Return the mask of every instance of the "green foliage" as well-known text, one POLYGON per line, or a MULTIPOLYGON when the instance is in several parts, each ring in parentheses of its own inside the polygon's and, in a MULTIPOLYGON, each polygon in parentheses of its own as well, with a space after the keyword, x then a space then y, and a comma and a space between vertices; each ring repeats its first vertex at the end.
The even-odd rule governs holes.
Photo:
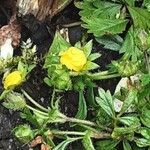
POLYGON ((84 96, 84 92, 83 91, 79 91, 79 98, 78 111, 75 117, 75 118, 82 119, 86 119, 87 115, 87 107, 86 102, 84 96))
POLYGON ((99 97, 96 98, 96 101, 100 106, 110 117, 115 118, 115 114, 113 101, 112 97, 110 93, 110 91, 105 92, 103 89, 99 88, 98 93, 99 91, 99 97))
POLYGON ((96 150, 102 149, 100 150, 115 150, 115 148, 119 142, 120 141, 114 140, 100 140, 102 141, 96 142, 97 149, 96 147, 96 150))
POLYGON ((87 132, 83 138, 83 142, 82 140, 85 150, 95 150, 94 146, 90 137, 91 132, 87 131, 87 132))

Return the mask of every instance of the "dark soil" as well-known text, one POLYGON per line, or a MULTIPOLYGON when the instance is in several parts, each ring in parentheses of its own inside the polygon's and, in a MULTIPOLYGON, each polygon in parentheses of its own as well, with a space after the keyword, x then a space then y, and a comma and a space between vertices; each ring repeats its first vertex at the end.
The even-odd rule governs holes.
MULTIPOLYGON (((61 28, 62 24, 67 24, 73 22, 79 21, 78 9, 71 4, 65 10, 55 17, 51 21, 45 21, 44 23, 40 23, 32 16, 27 16, 23 18, 19 19, 22 25, 22 40, 26 41, 25 40, 30 37, 35 44, 37 45, 38 49, 38 55, 39 57, 43 56, 48 50, 53 38, 56 28, 57 27, 61 28)), ((10 111, 6 109, 0 104, 0 150, 29 150, 28 146, 25 146, 18 142, 13 136, 11 130, 17 125, 23 123, 27 123, 19 118, 19 112, 14 111, 10 111)), ((45 76, 45 72, 42 68, 43 61, 33 71, 28 81, 23 86, 24 90, 26 90, 28 94, 32 96, 38 102, 45 106, 49 106, 49 99, 51 95, 52 91, 43 81, 45 76)), ((66 92, 61 102, 61 106, 62 112, 69 116, 73 116, 76 114, 77 110, 78 103, 77 98, 77 94, 72 92, 66 92)), ((97 61, 100 65, 102 70, 105 70, 106 65, 110 63, 112 59, 113 60, 118 58, 119 56, 115 53, 105 49, 100 45, 95 42, 94 47, 95 51, 99 51, 103 56, 97 61)), ((69 29, 69 35, 72 45, 76 42, 81 39, 82 34, 84 31, 80 26, 76 26, 69 29)), ((97 85, 106 89, 111 89, 111 91, 114 91, 115 85, 117 80, 108 80, 97 82, 97 85)), ((83 149, 80 143, 75 143, 66 149, 69 150, 79 150, 83 149)), ((0 24, 1 26, 7 23, 7 19, 4 13, 0 10, 0 24)), ((68 123, 60 127, 62 129, 69 129, 68 123)), ((2 85, 0 85, 0 93, 2 90, 2 85)))

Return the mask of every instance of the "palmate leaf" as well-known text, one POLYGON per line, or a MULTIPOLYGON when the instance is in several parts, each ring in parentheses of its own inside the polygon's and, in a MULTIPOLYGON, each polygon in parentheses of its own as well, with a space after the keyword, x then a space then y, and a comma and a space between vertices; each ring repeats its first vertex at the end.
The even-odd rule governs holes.
POLYGON ((127 20, 119 19, 111 19, 95 18, 90 19, 85 17, 81 19, 87 24, 85 24, 81 25, 86 28, 87 28, 89 33, 93 33, 94 35, 94 36, 98 37, 103 35, 106 34, 114 34, 121 33, 125 30, 127 22, 128 22, 127 20))
POLYGON ((110 91, 105 92, 102 88, 99 88, 98 93, 99 91, 99 97, 96 97, 96 101, 100 106, 110 117, 115 118, 114 104, 113 101, 110 91))

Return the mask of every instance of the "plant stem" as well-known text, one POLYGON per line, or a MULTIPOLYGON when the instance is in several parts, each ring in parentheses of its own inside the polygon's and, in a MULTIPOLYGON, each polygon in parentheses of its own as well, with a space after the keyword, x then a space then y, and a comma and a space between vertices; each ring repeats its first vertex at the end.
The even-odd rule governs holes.
MULTIPOLYGON (((82 132, 70 131, 57 131, 54 130, 50 131, 54 134, 59 135, 77 135, 82 136, 86 135, 86 132, 82 132)), ((107 133, 102 133, 96 132, 98 133, 92 133, 91 136, 92 138, 101 139, 105 138, 109 138, 111 135, 107 133)))
POLYGON ((119 77, 121 76, 117 73, 112 74, 108 74, 108 72, 104 71, 106 72, 92 73, 88 73, 87 76, 91 78, 93 80, 101 80, 113 78, 119 77))
POLYGON ((41 115, 45 115, 43 116, 48 117, 48 114, 39 110, 36 109, 28 105, 26 105, 26 107, 33 111, 34 111, 41 114, 41 115))
POLYGON ((147 67, 148 72, 150 75, 150 64, 147 52, 145 50, 144 52, 144 56, 147 67))
POLYGON ((54 108, 54 100, 56 91, 54 87, 52 94, 51 101, 51 107, 54 108))
POLYGON ((80 132, 72 131, 59 131, 54 130, 50 131, 54 134, 59 135, 78 135, 83 136, 87 133, 84 132, 80 132))
POLYGON ((22 89, 21 92, 22 90, 22 92, 28 100, 32 103, 37 107, 42 110, 46 112, 49 112, 49 110, 45 108, 38 103, 31 97, 22 89))

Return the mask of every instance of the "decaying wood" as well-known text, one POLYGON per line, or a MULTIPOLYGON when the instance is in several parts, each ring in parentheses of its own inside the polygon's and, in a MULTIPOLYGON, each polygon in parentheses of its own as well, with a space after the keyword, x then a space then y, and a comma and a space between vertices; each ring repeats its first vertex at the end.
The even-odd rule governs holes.
POLYGON ((46 17, 50 17, 51 18, 67 6, 72 0, 17 0, 18 13, 21 15, 33 14, 37 19, 41 21, 45 20, 46 17))

